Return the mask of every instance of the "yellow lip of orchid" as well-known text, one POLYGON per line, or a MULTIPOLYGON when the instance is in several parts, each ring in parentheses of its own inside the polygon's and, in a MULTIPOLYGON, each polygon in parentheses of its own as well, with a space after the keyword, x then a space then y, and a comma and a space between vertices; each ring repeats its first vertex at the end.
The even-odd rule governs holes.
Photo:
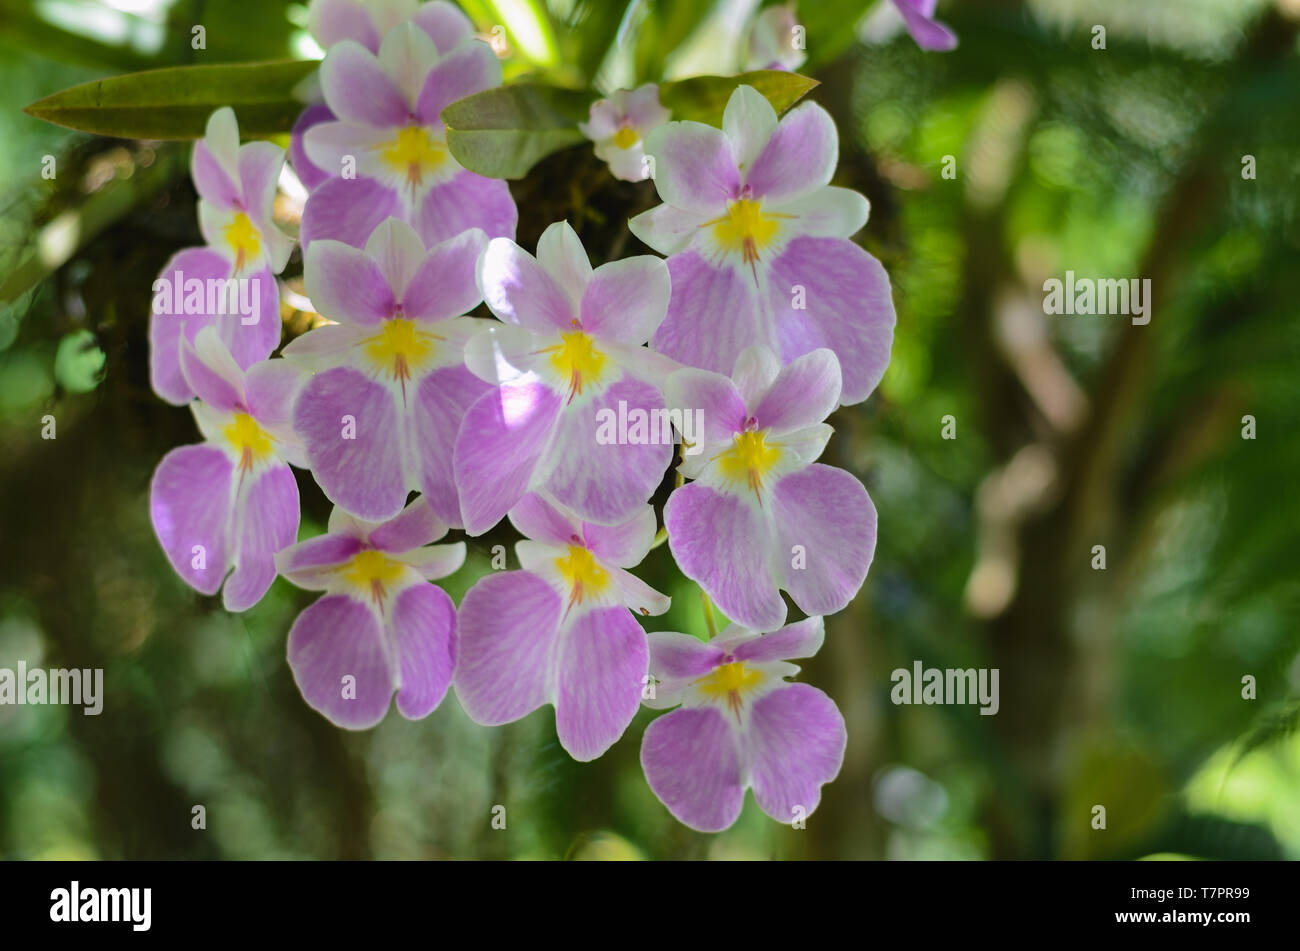
POLYGON ((424 184, 426 175, 438 169, 447 159, 447 149, 444 142, 430 134, 426 128, 412 125, 399 129, 394 139, 375 147, 379 150, 381 160, 390 168, 404 177, 407 186, 413 192, 424 184))
POLYGON ((734 435, 732 447, 715 456, 722 475, 732 481, 746 483, 751 492, 760 497, 765 477, 781 459, 783 451, 779 444, 769 444, 766 439, 766 430, 747 429, 734 435))
POLYGON ((578 327, 574 320, 575 330, 560 333, 561 343, 544 349, 539 352, 550 354, 550 364, 555 371, 568 385, 568 398, 570 402, 577 396, 582 394, 584 387, 600 383, 606 363, 606 355, 595 346, 593 338, 578 327))
POLYGON ((353 556, 340 570, 344 579, 370 596, 382 611, 389 588, 402 577, 406 566, 378 550, 367 549, 353 556))
POLYGON ((235 257, 234 273, 238 273, 243 270, 246 264, 260 254, 261 248, 260 234, 245 212, 238 210, 223 231, 223 236, 235 257))
POLYGON ((406 383, 432 356, 438 336, 420 328, 414 320, 402 317, 394 317, 383 322, 380 332, 363 342, 364 352, 383 372, 390 373, 395 381, 400 383, 405 398, 406 383))
POLYGON ((738 713, 746 694, 750 693, 764 681, 765 677, 763 672, 740 661, 733 661, 719 665, 710 673, 698 679, 696 685, 701 694, 710 699, 723 700, 734 713, 738 713))
POLYGON ((590 550, 578 544, 569 544, 566 555, 555 559, 555 565, 569 590, 569 609, 585 600, 598 595, 608 588, 611 582, 609 574, 600 564, 590 550))
POLYGON ((640 137, 636 130, 629 126, 623 126, 612 136, 612 141, 615 146, 621 149, 628 149, 635 145, 640 141, 640 137))
POLYGON ((239 467, 241 475, 252 469, 255 463, 262 461, 272 453, 274 438, 261 427, 253 416, 245 412, 235 412, 232 420, 223 430, 223 434, 239 458, 239 467))

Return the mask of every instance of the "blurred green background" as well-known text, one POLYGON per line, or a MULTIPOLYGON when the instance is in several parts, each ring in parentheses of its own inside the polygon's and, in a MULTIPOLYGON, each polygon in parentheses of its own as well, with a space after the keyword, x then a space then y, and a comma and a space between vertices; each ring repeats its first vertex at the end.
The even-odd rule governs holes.
MULTIPOLYGON (((301 701, 284 658, 287 628, 313 596, 279 581, 257 609, 233 617, 173 576, 148 524, 148 478, 166 450, 198 439, 190 415, 150 393, 146 331, 152 280, 175 249, 200 244, 185 145, 85 137, 23 116, 23 105, 80 81, 152 66, 320 55, 304 31, 306 7, 277 0, 0 0, 0 666, 104 667, 105 712, 88 718, 77 707, 0 707, 0 856, 8 858, 979 858, 1300 857, 1300 551, 1300 319, 1300 76, 1298 0, 952 0, 938 10, 962 41, 953 54, 922 53, 877 2, 830 0, 802 5, 813 97, 836 116, 843 150, 836 183, 863 190, 874 208, 860 240, 890 271, 899 318, 891 368, 870 402, 838 413, 827 459, 864 479, 880 513, 879 547, 866 586, 800 676, 831 694, 849 722, 846 764, 803 831, 770 822, 750 801, 735 828, 711 837, 680 827, 646 788, 636 757, 648 713, 597 763, 574 764, 556 743, 550 707, 503 729, 475 727, 450 696, 426 721, 388 720, 362 735, 338 731, 301 701), (1152 279, 1153 321, 1043 315, 1042 281, 1071 269, 1081 276, 1152 279), (973 706, 894 706, 889 672, 917 660, 931 667, 998 667, 1001 711, 986 718, 973 706), (206 26, 207 50, 190 48, 192 25, 206 26), (1107 807, 1107 830, 1090 828, 1095 804, 1107 807), (56 417, 57 439, 41 439, 43 416, 56 417), (206 807, 207 829, 190 828, 195 804, 206 807), (490 827, 496 804, 507 807, 507 829, 490 827), (1106 546, 1106 569, 1092 568, 1094 545, 1106 546), (55 156, 57 177, 42 179, 43 156, 55 156), (1244 676, 1256 679, 1257 699, 1242 699, 1244 676), (1094 25, 1106 26, 1106 49, 1093 48, 1094 25)), ((508 74, 608 89, 642 80, 741 69, 755 1, 476 0, 462 5, 485 34, 505 25, 508 74)), ((644 253, 624 222, 655 202, 652 185, 613 182, 586 146, 552 156, 515 186, 525 247, 553 220, 570 218, 593 255, 644 253)), ((698 597, 675 577, 666 546, 640 572, 676 602, 651 628, 702 632, 698 597)), ((508 533, 473 540, 469 565, 446 585, 458 600, 508 533)), ((304 538, 322 530, 329 504, 302 472, 304 538)), ((289 335, 306 326, 291 297, 284 310, 289 335)))

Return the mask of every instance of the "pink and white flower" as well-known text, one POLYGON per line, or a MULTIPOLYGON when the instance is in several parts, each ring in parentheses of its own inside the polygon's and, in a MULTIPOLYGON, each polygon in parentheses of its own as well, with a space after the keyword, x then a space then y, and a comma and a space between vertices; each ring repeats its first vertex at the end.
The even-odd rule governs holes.
POLYGON ((578 124, 582 134, 594 142, 596 156, 608 164, 614 177, 627 181, 637 182, 651 177, 650 164, 645 156, 644 145, 646 136, 669 121, 672 113, 660 104, 658 86, 650 83, 631 90, 617 90, 606 98, 597 100, 591 105, 589 121, 578 124))

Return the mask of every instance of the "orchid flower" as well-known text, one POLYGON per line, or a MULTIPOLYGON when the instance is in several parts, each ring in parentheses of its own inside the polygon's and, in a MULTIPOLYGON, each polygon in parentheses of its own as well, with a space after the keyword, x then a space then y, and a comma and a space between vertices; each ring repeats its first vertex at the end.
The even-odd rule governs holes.
POLYGON ((814 349, 828 347, 839 357, 844 379, 842 399, 845 404, 863 401, 880 381, 889 359, 895 317, 888 277, 876 259, 847 238, 865 225, 868 201, 858 192, 829 185, 838 157, 838 136, 828 112, 811 102, 791 110, 779 121, 770 103, 751 87, 742 85, 730 96, 720 129, 697 122, 672 122, 650 134, 645 151, 656 159, 656 188, 665 203, 630 220, 632 233, 667 257, 673 288, 666 318, 651 339, 652 348, 684 364, 721 373, 729 372, 741 350, 753 343, 767 344, 785 363, 814 349))
POLYGON ((456 693, 467 714, 478 724, 495 725, 517 720, 548 702, 555 707, 557 732, 562 746, 576 759, 584 761, 598 757, 621 736, 636 713, 647 681, 646 635, 631 613, 659 615, 668 609, 669 598, 653 590, 627 571, 646 557, 655 533, 655 516, 648 504, 620 526, 602 526, 584 522, 535 494, 530 494, 509 512, 510 521, 527 538, 515 547, 523 570, 489 573, 465 594, 460 611, 460 658, 455 681, 456 693))
POLYGON ((787 609, 778 589, 785 589, 800 608, 810 615, 827 615, 843 609, 859 590, 866 576, 875 546, 876 512, 863 485, 846 471, 816 463, 832 431, 822 421, 839 400, 840 376, 835 356, 827 349, 814 350, 782 367, 772 351, 757 346, 741 352, 731 378, 703 370, 685 369, 671 375, 666 388, 670 405, 702 407, 705 423, 700 452, 683 456, 683 475, 695 481, 674 491, 663 509, 672 555, 685 575, 698 582, 728 618, 759 630, 772 630, 784 623, 787 609))
POLYGON ((223 603, 229 611, 245 611, 261 599, 275 579, 274 555, 295 541, 299 523, 299 493, 288 463, 304 466, 303 454, 290 425, 290 411, 304 375, 284 360, 263 361, 244 372, 231 355, 214 327, 205 327, 193 343, 181 339, 179 361, 187 384, 200 398, 190 406, 206 442, 172 450, 159 462, 150 487, 150 511, 154 530, 172 566, 188 585, 209 596, 224 586, 223 603))
POLYGON ((586 521, 609 525, 623 522, 642 508, 668 467, 674 449, 669 442, 603 445, 597 436, 600 415, 623 405, 648 412, 664 408, 660 384, 674 365, 641 346, 663 319, 670 292, 668 272, 662 260, 649 256, 631 257, 592 269, 580 240, 567 222, 551 224, 540 238, 536 258, 506 238, 490 241, 479 264, 479 281, 486 304, 502 320, 469 341, 465 362, 476 375, 497 385, 469 408, 456 441, 454 465, 466 531, 474 536, 488 530, 529 491, 542 489, 586 521))
POLYGON ((891 0, 901 15, 908 31, 919 47, 926 50, 943 51, 950 51, 958 45, 957 37, 949 28, 933 19, 938 0, 891 0))
POLYGON ((655 678, 654 697, 646 705, 657 708, 680 707, 651 723, 643 737, 640 762, 652 791, 679 821, 700 832, 719 832, 731 826, 740 814, 746 789, 751 788, 761 810, 775 820, 787 823, 810 816, 820 801, 820 786, 834 779, 842 765, 847 738, 844 719, 829 696, 810 686, 785 680, 800 669, 787 660, 814 656, 824 638, 823 618, 812 617, 764 635, 734 624, 708 643, 682 633, 664 632, 649 634, 651 675, 655 678))
POLYGON ((316 480, 332 502, 358 517, 381 521, 400 513, 411 490, 420 490, 437 516, 452 526, 461 525, 460 502, 452 466, 452 448, 466 409, 492 388, 463 366, 463 347, 482 322, 461 317, 481 301, 474 277, 475 263, 487 241, 482 231, 473 228, 427 250, 411 226, 392 217, 375 229, 362 250, 325 238, 312 243, 305 256, 305 286, 315 308, 338 323, 315 328, 285 347, 284 357, 318 371, 301 392, 293 416, 316 480))
POLYGON ((319 71, 325 103, 338 120, 314 125, 303 134, 307 158, 334 176, 311 192, 303 214, 301 235, 304 246, 322 237, 360 246, 380 223, 392 215, 411 223, 427 245, 442 242, 470 228, 481 228, 490 236, 513 236, 518 213, 505 181, 485 178, 465 169, 450 155, 439 113, 448 103, 501 84, 501 64, 488 44, 469 37, 443 53, 427 33, 412 23, 399 23, 385 35, 377 55, 351 39, 332 46, 319 71))
POLYGON ((660 104, 658 87, 654 84, 645 84, 633 90, 617 90, 607 98, 597 100, 591 105, 589 121, 578 125, 583 135, 594 142, 596 156, 608 164, 614 177, 636 183, 651 176, 644 150, 644 140, 649 133, 669 121, 671 112, 660 104))
POLYGON ((296 682, 306 702, 338 726, 366 730, 384 719, 395 692, 398 711, 409 720, 423 718, 439 705, 450 684, 456 661, 456 613, 450 596, 429 581, 453 574, 465 560, 465 543, 429 545, 448 530, 421 498, 414 501, 395 518, 381 523, 358 520, 337 507, 330 516, 327 533, 283 550, 275 560, 280 572, 296 586, 326 593, 297 617, 288 636, 288 660, 296 682))
POLYGON ((294 244, 272 221, 273 205, 285 151, 268 142, 252 142, 240 147, 238 125, 232 108, 222 107, 209 117, 204 138, 196 142, 192 153, 191 175, 199 195, 198 216, 206 247, 183 249, 167 262, 154 286, 155 295, 149 330, 152 389, 172 404, 184 404, 195 396, 180 370, 178 341, 183 336, 192 343, 202 328, 213 325, 240 367, 246 369, 270 356, 280 340, 279 294, 275 276, 284 268, 294 244), (254 319, 214 308, 233 300, 220 295, 231 281, 249 281, 254 319))
POLYGON ((795 44, 796 32, 799 26, 795 11, 795 3, 774 5, 764 8, 756 17, 750 34, 746 64, 746 70, 769 69, 792 71, 797 69, 807 60, 803 47, 795 44))

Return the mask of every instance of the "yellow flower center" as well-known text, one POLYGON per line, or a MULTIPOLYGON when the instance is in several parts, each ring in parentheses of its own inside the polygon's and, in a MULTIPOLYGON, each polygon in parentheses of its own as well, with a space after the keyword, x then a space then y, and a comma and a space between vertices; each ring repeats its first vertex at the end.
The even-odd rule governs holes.
POLYGON ((595 348, 592 338, 580 330, 560 334, 562 343, 550 349, 552 366, 561 377, 568 381, 570 392, 569 398, 582 393, 584 385, 598 383, 606 361, 605 354, 595 348))
POLYGON ((627 126, 623 126, 613 135, 613 144, 621 149, 627 149, 633 146, 640 140, 636 130, 627 126))
POLYGON ((398 131, 395 139, 381 146, 381 159, 393 170, 405 176, 407 184, 413 189, 423 183, 425 174, 437 168, 446 160, 447 150, 444 142, 431 137, 425 128, 418 126, 409 126, 398 131))
POLYGON ((374 550, 365 550, 354 556, 341 570, 345 580, 369 593, 375 601, 381 602, 386 594, 386 588, 400 579, 406 566, 402 563, 388 557, 384 553, 374 550))
POLYGON ((260 252, 260 234, 252 224, 246 213, 241 211, 236 213, 230 224, 225 227, 223 236, 235 256, 235 272, 241 271, 248 260, 257 257, 260 252))
POLYGON ((752 265, 757 261, 759 251, 773 240, 779 228, 778 215, 763 215, 759 201, 742 199, 731 203, 727 215, 707 223, 713 226, 714 236, 719 245, 728 252, 740 252, 745 263, 752 265))
POLYGON ((726 698, 733 707, 738 705, 741 694, 750 691, 762 682, 763 674, 760 670, 749 668, 742 662, 738 661, 721 665, 697 682, 699 690, 707 696, 718 698, 726 698))
POLYGON ((555 559, 555 564, 570 589, 570 605, 581 603, 586 596, 598 594, 610 584, 609 574, 596 560, 588 549, 575 545, 570 545, 566 556, 555 559))
POLYGON ((401 383, 404 391, 406 381, 432 355, 434 335, 420 330, 414 321, 404 318, 394 318, 384 322, 380 333, 364 341, 365 354, 380 368, 392 374, 393 378, 401 383))
POLYGON ((240 458, 240 469, 245 470, 250 469, 255 462, 265 458, 272 452, 273 438, 263 430, 252 416, 243 412, 236 412, 232 422, 224 428, 223 434, 240 458))
POLYGON ((756 494, 761 490, 763 478, 781 458, 782 450, 778 445, 767 445, 764 431, 745 431, 735 435, 732 447, 718 456, 719 468, 724 476, 735 481, 744 481, 756 494))

